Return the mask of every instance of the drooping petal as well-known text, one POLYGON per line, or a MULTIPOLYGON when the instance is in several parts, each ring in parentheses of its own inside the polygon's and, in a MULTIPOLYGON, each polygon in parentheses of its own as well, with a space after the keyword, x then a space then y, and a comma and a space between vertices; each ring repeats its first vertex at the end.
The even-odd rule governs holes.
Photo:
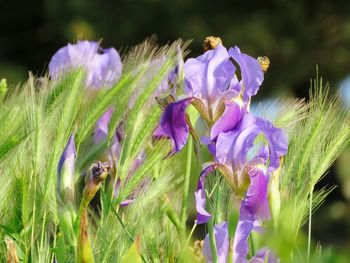
POLYGON ((256 95, 264 79, 264 75, 260 65, 256 59, 252 57, 241 52, 239 48, 236 45, 234 48, 230 48, 228 52, 231 57, 237 62, 240 67, 242 80, 244 88, 243 97, 244 102, 248 102, 252 96, 256 95))
POLYGON ((254 257, 249 260, 248 263, 278 263, 279 261, 275 254, 270 250, 267 248, 263 248, 259 250, 254 257))
POLYGON ((246 112, 243 104, 241 104, 238 102, 232 101, 234 102, 226 102, 225 105, 225 110, 221 117, 216 121, 211 130, 211 140, 215 140, 220 133, 228 132, 229 131, 235 128, 238 123, 241 119, 245 112, 246 112))
POLYGON ((206 202, 206 198, 205 187, 204 185, 206 176, 217 168, 217 164, 212 164, 207 166, 207 167, 203 169, 199 177, 197 188, 197 190, 195 193, 196 208, 197 214, 197 224, 201 224, 205 223, 210 219, 211 215, 207 212, 205 208, 206 202))
POLYGON ((171 140, 173 146, 171 151, 168 155, 172 155, 179 151, 183 148, 187 141, 189 133, 189 126, 186 120, 186 109, 193 99, 194 98, 187 98, 176 102, 171 103, 166 107, 160 120, 160 124, 153 133, 153 137, 158 138, 165 137, 171 140))
POLYGON ((270 217, 270 212, 268 198, 268 183, 269 179, 267 173, 265 169, 264 164, 258 164, 248 168, 248 173, 250 180, 250 185, 247 191, 244 201, 244 207, 250 214, 254 215, 254 219, 264 220, 268 220, 270 217))
POLYGON ((229 132, 219 134, 216 145, 216 158, 222 163, 227 165, 231 165, 236 171, 242 168, 246 162, 246 156, 249 150, 253 145, 255 139, 261 130, 255 125, 255 117, 248 113, 243 116, 239 124, 236 128, 229 132))
MULTIPOLYGON (((226 263, 227 261, 228 256, 229 252, 229 241, 228 226, 227 222, 222 222, 222 223, 215 225, 214 230, 215 239, 216 243, 218 258, 218 262, 221 263, 226 263)), ((203 254, 206 259, 208 263, 214 262, 212 260, 211 248, 210 247, 209 235, 207 234, 204 240, 203 249, 203 254)))
POLYGON ((109 123, 114 111, 113 108, 109 108, 99 119, 96 124, 93 137, 95 143, 97 144, 104 140, 106 140, 108 136, 108 127, 109 123))
POLYGON ((58 50, 53 56, 49 64, 49 73, 52 79, 56 80, 70 71, 82 68, 86 71, 86 86, 89 88, 111 87, 119 81, 122 69, 122 65, 120 57, 118 53, 114 48, 104 49, 100 48, 99 42, 85 41, 79 41, 75 44, 70 44, 58 50))
POLYGON ((185 90, 186 94, 200 99, 206 102, 207 107, 211 104, 215 104, 215 100, 221 97, 221 93, 225 91, 229 86, 231 80, 234 76, 235 68, 233 64, 229 60, 229 56, 225 47, 219 45, 213 50, 209 50, 202 55, 196 58, 192 58, 187 60, 184 65, 185 79, 185 90))
MULTIPOLYGON (((269 219, 270 215, 268 200, 268 178, 265 169, 262 164, 258 164, 254 166, 249 167, 248 172, 251 182, 244 199, 241 202, 239 220, 238 222, 234 239, 234 262, 242 263, 245 262, 248 254, 248 238, 252 230, 259 230, 259 223, 260 221, 269 219)), ((259 161, 263 163, 263 160, 259 161)))
POLYGON ((288 149, 288 140, 286 135, 283 131, 282 129, 274 127, 270 122, 261 118, 257 118, 256 122, 264 134, 268 142, 269 150, 269 160, 270 158, 269 169, 271 171, 276 169, 279 167, 280 163, 279 159, 287 153, 288 149))
MULTIPOLYGON (((279 164, 279 158, 287 153, 288 145, 288 141, 286 136, 282 130, 273 126, 269 121, 259 118, 254 117, 251 113, 246 113, 242 118, 239 124, 232 131, 219 134, 216 145, 216 157, 221 163, 232 166, 236 170, 241 170, 248 161, 247 159, 249 150, 253 148, 255 140, 259 134, 263 134, 267 140, 268 152, 268 157, 265 150, 257 155, 262 155, 269 158, 269 172, 278 168, 279 164)), ((266 163, 268 159, 265 159, 266 163)))
POLYGON ((62 200, 74 198, 74 177, 75 167, 76 153, 76 149, 74 139, 74 135, 71 135, 59 161, 57 172, 57 187, 58 193, 62 200))

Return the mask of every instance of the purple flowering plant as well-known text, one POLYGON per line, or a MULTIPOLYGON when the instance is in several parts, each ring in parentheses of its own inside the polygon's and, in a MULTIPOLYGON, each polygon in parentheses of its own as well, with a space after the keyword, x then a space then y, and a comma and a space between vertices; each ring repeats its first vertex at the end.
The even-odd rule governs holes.
POLYGON ((328 262, 334 256, 315 249, 312 237, 312 214, 332 189, 315 187, 350 140, 349 113, 342 106, 338 97, 331 95, 319 77, 313 81, 309 101, 297 99, 283 100, 258 106, 254 97, 264 87, 264 76, 268 73, 269 61, 267 57, 252 57, 236 46, 226 49, 220 38, 208 37, 204 43, 204 53, 194 58, 186 58, 188 44, 180 40, 163 47, 158 47, 153 37, 120 55, 115 48, 104 48, 103 42, 81 41, 64 46, 53 55, 48 67, 48 75, 41 78, 31 76, 21 89, 13 91, 1 80, 0 120, 2 125, 0 136, 0 174, 0 183, 4 186, 0 190, 0 239, 6 241, 0 248, 0 257, 12 262, 235 262, 328 262))
MULTIPOLYGON (((248 238, 251 230, 262 231, 262 221, 270 219, 270 213, 268 197, 268 189, 269 179, 273 171, 280 167, 280 159, 286 155, 288 150, 288 139, 282 129, 274 127, 272 123, 262 118, 254 117, 249 111, 252 96, 256 95, 263 81, 264 75, 263 69, 258 60, 246 54, 242 53, 238 47, 227 49, 219 43, 199 57, 188 59, 184 64, 184 88, 185 98, 170 103, 165 109, 154 135, 158 137, 164 137, 172 140, 172 149, 169 155, 175 154, 183 148, 189 137, 190 120, 186 116, 186 108, 191 104, 196 108, 206 123, 208 138, 203 139, 213 156, 212 161, 206 164, 199 177, 198 185, 195 194, 197 217, 196 224, 202 224, 208 222, 212 216, 206 209, 206 194, 204 182, 207 175, 218 169, 223 175, 235 194, 241 198, 239 217, 233 244, 233 262, 246 262, 248 253, 248 238), (265 143, 257 146, 255 142, 259 135, 264 135, 265 143), (250 149, 259 148, 255 153, 250 153, 250 149)), ((208 253, 208 246, 203 247, 209 261, 226 262, 228 255, 228 241, 227 232, 219 232, 214 235, 226 235, 224 243, 219 245, 218 251, 216 251, 214 242, 210 243, 212 252, 208 253), (223 257, 221 250, 222 245, 227 253, 223 257)), ((224 237, 215 237, 219 240, 224 237)))

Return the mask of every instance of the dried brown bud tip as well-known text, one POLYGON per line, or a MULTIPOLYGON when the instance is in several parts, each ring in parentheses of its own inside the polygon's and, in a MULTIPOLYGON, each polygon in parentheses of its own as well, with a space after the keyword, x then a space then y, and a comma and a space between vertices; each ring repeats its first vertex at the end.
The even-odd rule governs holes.
POLYGON ((209 37, 206 37, 203 43, 203 47, 204 51, 215 49, 219 44, 222 44, 222 42, 221 38, 212 36, 207 36, 209 37))
POLYGON ((268 70, 270 63, 270 61, 268 57, 264 56, 262 57, 258 57, 257 60, 261 67, 264 73, 266 73, 268 70))
POLYGON ((93 164, 92 168, 91 166, 91 171, 92 179, 97 181, 101 181, 105 179, 105 178, 108 174, 110 169, 110 164, 106 162, 102 163, 99 160, 97 164, 93 164))

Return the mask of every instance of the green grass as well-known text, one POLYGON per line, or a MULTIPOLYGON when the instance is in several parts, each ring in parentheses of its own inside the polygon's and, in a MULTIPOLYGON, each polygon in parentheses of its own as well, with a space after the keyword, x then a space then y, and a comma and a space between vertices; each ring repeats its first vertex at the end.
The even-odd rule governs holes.
MULTIPOLYGON (((169 46, 157 47, 152 39, 132 49, 123 58, 124 71, 121 80, 112 89, 103 89, 91 92, 84 87, 84 71, 72 72, 59 82, 52 83, 47 76, 40 78, 30 76, 27 82, 17 87, 8 87, 1 81, 0 106, 0 216, 0 259, 5 260, 13 243, 20 262, 52 262, 55 257, 60 262, 75 262, 78 236, 77 218, 84 183, 82 177, 94 161, 105 160, 116 129, 122 123, 125 133, 118 162, 110 177, 104 183, 88 210, 88 230, 95 262, 174 262, 179 261, 194 262, 193 243, 196 237, 204 238, 204 234, 198 232, 194 223, 193 192, 203 160, 207 160, 205 147, 198 147, 198 142, 194 142, 195 155, 191 144, 174 157, 165 159, 171 145, 166 141, 152 142, 152 133, 161 115, 161 110, 154 98, 155 90, 177 62, 177 45, 185 50, 188 44, 178 41, 169 46), (68 204, 62 202, 57 193, 57 168, 60 157, 71 134, 75 134, 77 151, 75 182, 75 200, 68 204), (93 146, 92 136, 96 121, 110 107, 116 108, 109 126, 108 140, 93 146), (126 183, 134 161, 140 153, 145 153, 147 157, 140 167, 126 183), (165 61, 156 74, 149 71, 149 65, 152 60, 161 58, 165 61), (119 206, 121 202, 137 191, 134 203, 126 207, 119 206), (113 184, 119 178, 122 182, 118 197, 113 197, 113 184), (131 99, 135 102, 130 106, 131 99)), ((350 138, 349 115, 343 108, 337 95, 330 95, 328 87, 318 77, 313 81, 309 101, 294 99, 279 102, 281 107, 277 114, 268 117, 275 125, 284 129, 289 137, 289 150, 283 164, 275 190, 279 193, 280 203, 276 203, 272 222, 266 225, 266 233, 255 241, 260 245, 267 245, 275 250, 283 262, 298 262, 308 256, 310 261, 321 262, 333 256, 328 250, 316 249, 312 242, 312 214, 324 201, 333 186, 315 192, 315 187, 348 143, 350 138), (307 222, 309 231, 305 236, 301 229, 307 222)), ((238 201, 220 173, 208 177, 208 206, 214 215, 213 224, 225 220, 229 221, 230 237, 234 233, 237 216, 238 201)))

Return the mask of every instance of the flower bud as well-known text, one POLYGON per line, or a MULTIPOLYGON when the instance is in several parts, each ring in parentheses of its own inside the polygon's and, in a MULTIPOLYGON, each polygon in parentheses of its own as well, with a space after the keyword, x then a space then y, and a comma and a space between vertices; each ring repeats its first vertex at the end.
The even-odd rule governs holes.
POLYGON ((57 190, 59 196, 63 202, 74 201, 74 175, 75 171, 76 149, 74 139, 74 135, 71 135, 67 144, 61 156, 58 167, 57 176, 57 190))
POLYGON ((102 163, 99 160, 98 163, 93 164, 86 175, 85 182, 85 187, 83 193, 82 206, 86 208, 99 189, 102 183, 102 181, 104 181, 108 175, 110 171, 110 164, 106 162, 102 163))

